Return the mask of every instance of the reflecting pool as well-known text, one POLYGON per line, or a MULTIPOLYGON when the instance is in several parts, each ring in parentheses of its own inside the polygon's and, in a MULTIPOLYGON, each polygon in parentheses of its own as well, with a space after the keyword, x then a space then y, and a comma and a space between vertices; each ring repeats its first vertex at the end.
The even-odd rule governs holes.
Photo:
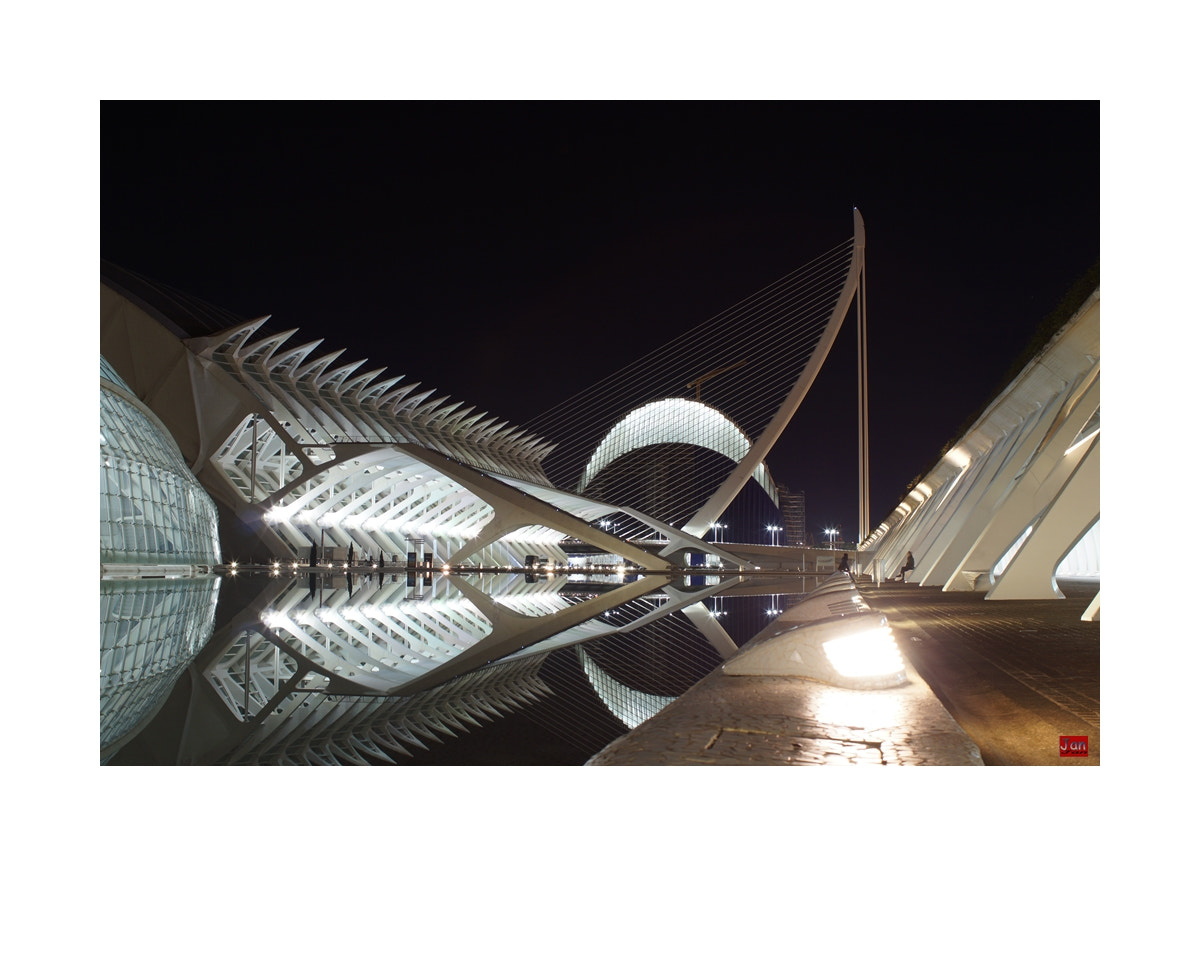
POLYGON ((560 573, 500 572, 267 570, 181 579, 101 580, 101 761, 112 764, 579 764, 657 712, 710 672, 823 578, 801 575, 560 573))

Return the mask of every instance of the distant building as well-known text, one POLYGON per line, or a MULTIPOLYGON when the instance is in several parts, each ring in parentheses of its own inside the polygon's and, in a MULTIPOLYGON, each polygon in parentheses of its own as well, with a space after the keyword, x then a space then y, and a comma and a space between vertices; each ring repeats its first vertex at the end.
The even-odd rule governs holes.
POLYGON ((807 530, 805 500, 805 491, 790 491, 782 485, 777 484, 780 501, 779 505, 783 517, 785 545, 792 546, 805 546, 807 530))

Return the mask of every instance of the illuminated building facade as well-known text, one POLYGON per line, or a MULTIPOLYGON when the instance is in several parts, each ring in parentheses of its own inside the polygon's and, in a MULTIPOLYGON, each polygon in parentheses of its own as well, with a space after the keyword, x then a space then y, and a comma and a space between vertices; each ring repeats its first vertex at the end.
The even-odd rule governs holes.
POLYGON ((132 392, 103 356, 100 361, 100 559, 102 575, 135 574, 149 570, 159 573, 189 574, 207 569, 220 562, 216 505, 195 478, 166 427, 132 392))

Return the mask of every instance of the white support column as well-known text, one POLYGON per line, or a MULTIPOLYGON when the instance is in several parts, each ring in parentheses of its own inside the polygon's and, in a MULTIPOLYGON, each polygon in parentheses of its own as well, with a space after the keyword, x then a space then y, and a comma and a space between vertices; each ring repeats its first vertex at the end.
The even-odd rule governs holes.
MULTIPOLYGON (((877 579, 884 580, 895 575, 899 570, 908 550, 917 539, 921 531, 921 521, 927 508, 931 507, 929 495, 918 503, 911 492, 904 502, 912 507, 911 511, 901 520, 895 523, 887 535, 886 541, 876 552, 874 564, 877 579)), ((914 492, 924 493, 923 487, 927 486, 923 481, 914 492)))
POLYGON ((860 272, 857 295, 858 315, 858 386, 859 452, 859 530, 857 543, 860 547, 870 533, 869 490, 869 454, 868 391, 866 311, 865 280, 865 246, 860 272))
POLYGON ((961 525, 960 521, 969 513, 973 491, 985 470, 988 460, 977 456, 968 466, 954 466, 953 474, 943 485, 935 496, 934 507, 914 551, 917 565, 912 579, 925 585, 936 584, 930 575, 942 557, 953 532, 961 525))
MULTIPOLYGON (((931 583, 942 586, 945 591, 969 591, 973 589, 973 577, 966 573, 971 550, 990 526, 997 508, 1003 501, 1005 493, 1012 488, 1015 473, 1032 454, 1043 438, 1041 414, 1031 417, 1016 432, 1012 433, 1006 445, 998 446, 987 458, 989 462, 998 456, 1000 463, 999 469, 983 487, 976 500, 972 510, 947 546, 930 577, 931 583)), ((995 557, 981 569, 990 569, 995 557)))
POLYGON ((933 544, 940 533, 944 532, 956 504, 952 499, 964 469, 944 459, 927 481, 936 475, 942 481, 911 517, 892 552, 893 562, 897 571, 909 550, 913 552, 916 564, 916 572, 908 579, 921 583, 933 561, 929 556, 933 544))
POLYGON ((1081 397, 1070 418, 1058 422, 1059 413, 1050 407, 1037 422, 1038 431, 1034 437, 1042 452, 1031 459, 1020 478, 1015 481, 992 510, 984 527, 955 569, 953 577, 946 585, 946 589, 972 589, 965 586, 969 575, 989 572, 1026 529, 1058 495, 1082 456, 1081 452, 1065 456, 1065 450, 1099 403, 1099 381, 1097 378, 1081 397), (1043 436, 1047 426, 1051 427, 1048 435, 1043 436))
POLYGON ((1100 494, 1100 443, 1098 435, 1088 446, 1086 452, 1053 501, 1049 504, 1031 533, 990 592, 985 599, 1051 599, 1063 597, 1054 580, 1054 571, 1062 559, 1097 520, 1100 494))

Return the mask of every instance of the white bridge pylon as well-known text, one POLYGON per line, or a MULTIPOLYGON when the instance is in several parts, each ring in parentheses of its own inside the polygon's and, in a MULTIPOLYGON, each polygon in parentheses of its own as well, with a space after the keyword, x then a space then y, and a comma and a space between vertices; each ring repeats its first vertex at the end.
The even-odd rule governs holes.
POLYGON ((799 373, 791 390, 766 428, 757 438, 721 487, 682 529, 698 536, 710 528, 760 467, 806 396, 827 357, 857 291, 865 262, 865 227, 859 210, 854 208, 854 239, 852 260, 833 311, 817 346, 804 369, 799 373))
POLYGON ((854 236, 721 313, 646 354, 532 421, 533 430, 555 444, 542 463, 554 485, 619 506, 635 505, 666 525, 697 538, 708 532, 752 479, 757 481, 777 508, 780 500, 765 460, 816 380, 855 297, 861 294, 865 253, 865 228, 860 212, 854 211, 854 236))

